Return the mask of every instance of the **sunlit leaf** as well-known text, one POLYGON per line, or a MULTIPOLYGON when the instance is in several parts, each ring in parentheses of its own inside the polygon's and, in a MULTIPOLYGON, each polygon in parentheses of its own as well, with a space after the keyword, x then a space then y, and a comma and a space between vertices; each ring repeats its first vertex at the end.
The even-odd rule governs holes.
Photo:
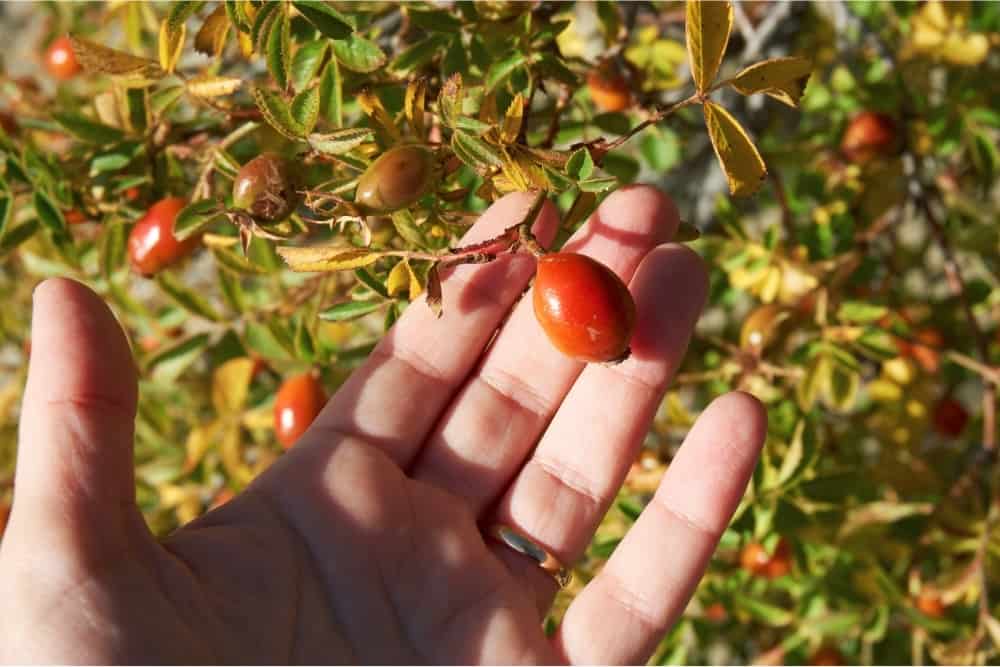
POLYGON ((801 57, 783 57, 760 62, 746 68, 734 77, 732 85, 736 90, 745 95, 762 92, 792 107, 797 107, 807 85, 812 69, 812 61, 801 57))
POLYGON ((222 317, 203 295, 184 283, 171 272, 165 271, 157 275, 156 282, 166 295, 178 305, 190 313, 212 321, 220 321, 222 317))
POLYGON ((355 72, 368 73, 375 71, 385 64, 387 57, 377 44, 356 34, 353 34, 343 40, 336 40, 332 42, 333 51, 337 59, 345 68, 355 72))
POLYGON ((515 142, 520 132, 524 114, 524 107, 525 101, 522 95, 518 92, 506 110, 500 132, 500 139, 503 144, 511 144, 515 142))
POLYGON ((347 18, 327 3, 320 0, 294 0, 293 5, 303 16, 327 37, 334 39, 344 39, 351 35, 354 29, 347 18))
POLYGON ((324 38, 303 43, 294 54, 291 66, 291 79, 295 90, 300 91, 309 86, 319 72, 325 58, 330 42, 324 38))
POLYGON ((255 363, 253 359, 246 357, 238 357, 227 361, 216 368, 213 374, 211 393, 213 406, 219 415, 228 415, 238 412, 243 408, 248 395, 255 363))
POLYGON ((767 172, 764 162, 756 148, 744 129, 726 109, 711 102, 705 102, 704 107, 705 120, 714 150, 726 175, 731 193, 736 196, 746 196, 754 194, 762 184, 767 172))
POLYGON ((214 76, 209 74, 200 74, 188 80, 185 85, 189 93, 197 97, 210 98, 229 95, 237 91, 242 84, 243 80, 239 78, 231 77, 214 76))
POLYGON ((313 87, 304 90, 295 96, 289 109, 291 117, 295 123, 297 128, 301 130, 300 137, 311 132, 317 121, 319 116, 320 106, 320 92, 318 87, 313 87))
POLYGON ((154 380, 163 383, 171 382, 181 375, 206 349, 210 339, 208 334, 202 333, 180 341, 164 349, 156 354, 146 362, 146 370, 151 373, 154 380))
POLYGON ((159 62, 160 66, 166 73, 173 73, 183 49, 186 33, 186 26, 182 24, 173 24, 167 19, 161 21, 158 44, 159 62))
POLYGON ((485 142, 464 132, 457 131, 452 134, 451 147, 457 157, 473 169, 481 170, 493 167, 499 167, 502 163, 500 156, 485 142))
POLYGON ((687 46, 692 74, 698 91, 703 93, 709 89, 714 81, 726 49, 734 21, 734 12, 731 2, 715 0, 687 0, 685 29, 687 46))
POLYGON ((321 153, 334 156, 344 154, 372 139, 374 134, 373 130, 369 128, 347 128, 324 134, 310 134, 307 140, 313 149, 321 153))
POLYGON ((289 105, 281 95, 261 88, 255 88, 253 92, 254 101, 267 122, 281 134, 291 139, 299 139, 308 134, 308 130, 295 119, 289 105))
POLYGON ((379 300, 374 301, 349 301, 338 304, 320 312, 318 316, 321 319, 327 321, 347 321, 361 317, 377 310, 385 305, 385 301, 379 300))
POLYGON ((309 272, 338 271, 367 266, 378 260, 384 253, 364 248, 330 245, 326 246, 300 247, 280 246, 276 249, 278 253, 293 271, 309 272))

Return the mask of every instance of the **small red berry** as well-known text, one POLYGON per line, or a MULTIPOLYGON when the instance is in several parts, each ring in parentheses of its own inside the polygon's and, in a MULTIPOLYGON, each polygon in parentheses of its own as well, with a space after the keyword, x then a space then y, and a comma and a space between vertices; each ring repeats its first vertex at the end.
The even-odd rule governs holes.
POLYGON ((307 429, 325 405, 327 398, 319 381, 311 372, 286 379, 278 390, 274 406, 274 421, 277 438, 285 449, 290 448, 307 429))
POLYGON ((933 418, 934 429, 941 435, 952 438, 958 437, 963 432, 970 416, 961 403, 950 397, 945 397, 938 402, 934 409, 933 418))
POLYGON ((764 574, 768 564, 770 556, 762 544, 755 542, 750 542, 744 546, 740 553, 740 564, 741 568, 753 575, 760 576, 764 574))
POLYGON ((67 224, 74 225, 88 222, 88 218, 80 209, 70 209, 64 213, 64 218, 67 224))
POLYGON ((46 51, 44 60, 46 68, 50 75, 57 79, 66 80, 73 78, 81 69, 74 53, 68 36, 64 35, 55 39, 46 51))
POLYGON ((607 62, 589 71, 587 78, 587 84, 593 104, 602 112, 613 112, 622 111, 630 107, 632 103, 632 95, 630 87, 623 75, 613 63, 607 62))
POLYGON ((128 245, 129 258, 134 271, 141 275, 149 277, 182 259, 193 251, 198 242, 196 236, 179 242, 173 234, 174 223, 178 213, 187 205, 183 198, 171 197, 159 201, 151 206, 145 216, 136 223, 129 236, 128 245))
POLYGON ((915 605, 920 612, 929 617, 934 618, 940 618, 944 616, 946 607, 941 598, 936 594, 930 591, 924 590, 916 598, 915 605))
POLYGON ((895 121, 888 115, 869 111, 865 111, 858 114, 852 118, 847 127, 842 138, 841 149, 845 156, 854 163, 864 164, 878 157, 886 157, 895 153, 898 148, 898 133, 895 121))
POLYGON ((622 359, 627 355, 636 319, 636 307, 628 289, 619 277, 606 266, 587 256, 574 253, 556 253, 539 258, 533 300, 535 316, 552 344, 565 355, 587 362, 611 362, 622 359))

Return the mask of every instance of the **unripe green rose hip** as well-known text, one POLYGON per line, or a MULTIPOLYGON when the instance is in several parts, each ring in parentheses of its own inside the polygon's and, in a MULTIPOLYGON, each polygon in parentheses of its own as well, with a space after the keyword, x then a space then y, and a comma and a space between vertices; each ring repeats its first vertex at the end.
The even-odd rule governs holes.
POLYGON ((416 202, 434 186, 437 179, 437 172, 434 153, 426 147, 414 145, 407 145, 392 148, 373 162, 359 179, 355 198, 355 202, 365 213, 387 213, 401 209, 416 202))

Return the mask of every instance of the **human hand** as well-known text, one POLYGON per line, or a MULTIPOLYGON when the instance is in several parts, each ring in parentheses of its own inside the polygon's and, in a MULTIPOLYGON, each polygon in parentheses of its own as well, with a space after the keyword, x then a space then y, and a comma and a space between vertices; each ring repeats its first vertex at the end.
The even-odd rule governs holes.
MULTIPOLYGON (((650 187, 631 187, 613 194, 566 247, 602 260, 629 283, 639 311, 631 358, 615 367, 584 365, 558 354, 535 321, 530 299, 518 300, 533 273, 533 256, 505 256, 487 265, 459 267, 443 281, 445 312, 439 320, 421 303, 412 304, 360 369, 348 379, 300 441, 241 495, 158 542, 151 536, 135 503, 132 445, 137 393, 133 362, 126 340, 108 308, 87 288, 68 280, 49 280, 36 291, 29 376, 22 412, 14 507, 0 553, 0 660, 17 662, 462 663, 642 663, 685 607, 752 473, 766 430, 765 412, 756 400, 739 392, 719 398, 702 414, 669 468, 657 494, 603 569, 573 602, 553 639, 545 638, 540 622, 558 587, 536 563, 481 533, 496 522, 512 527, 569 564, 581 556, 634 459, 706 298, 706 277, 698 256, 683 246, 666 245, 679 223, 673 203, 650 187)), ((519 193, 500 200, 477 222, 466 241, 488 238, 519 218, 532 199, 519 193)), ((534 233, 548 243, 559 221, 550 204, 540 214, 534 233)))

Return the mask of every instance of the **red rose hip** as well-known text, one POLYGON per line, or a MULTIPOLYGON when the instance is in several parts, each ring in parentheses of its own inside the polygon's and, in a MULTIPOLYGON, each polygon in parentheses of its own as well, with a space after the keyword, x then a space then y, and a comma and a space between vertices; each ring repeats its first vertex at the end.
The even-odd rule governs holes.
POLYGON ((327 398, 319 381, 311 372, 286 379, 279 389, 274 406, 274 424, 277 438, 285 449, 290 448, 307 429, 325 405, 327 398))
POLYGON ((128 239, 128 252, 131 265, 136 273, 148 277, 154 275, 166 267, 177 262, 192 252, 197 245, 197 236, 179 242, 173 234, 174 223, 178 213, 186 206, 186 200, 176 197, 161 199, 151 206, 144 217, 135 224, 128 239))
POLYGON ((865 111, 858 114, 851 119, 842 137, 841 150, 850 161, 859 164, 864 164, 878 157, 887 157, 895 153, 898 148, 898 134, 895 121, 889 115, 869 111, 865 111))
POLYGON ((557 253, 540 257, 534 287, 533 304, 536 317, 551 343, 563 354, 587 362, 611 362, 623 360, 627 355, 636 319, 636 308, 628 289, 619 277, 606 266, 587 256, 573 253, 557 253))
POLYGON ((81 69, 73 50, 68 36, 64 35, 54 40, 45 53, 44 62, 46 68, 50 75, 59 80, 67 80, 73 78, 81 69))

